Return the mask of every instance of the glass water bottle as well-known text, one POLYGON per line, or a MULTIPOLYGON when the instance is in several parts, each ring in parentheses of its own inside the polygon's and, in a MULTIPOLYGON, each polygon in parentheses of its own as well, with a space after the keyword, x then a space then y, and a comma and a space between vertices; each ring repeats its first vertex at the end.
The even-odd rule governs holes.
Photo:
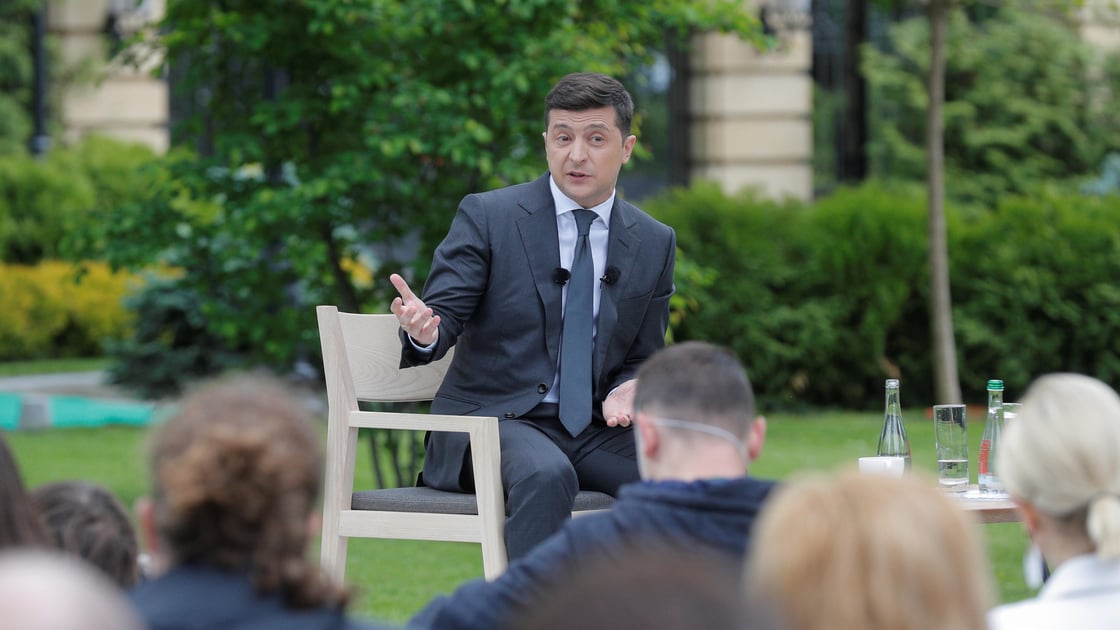
POLYGON ((978 468, 978 477, 979 491, 983 494, 1004 494, 1004 488, 994 468, 995 456, 1001 437, 1003 426, 1003 380, 993 379, 987 382, 988 396, 988 403, 986 419, 979 451, 978 468))
POLYGON ((877 455, 882 456, 896 456, 903 457, 905 461, 905 470, 909 470, 911 466, 911 453, 910 444, 904 427, 899 395, 899 379, 887 379, 885 383, 886 393, 886 401, 883 424, 878 444, 877 455))

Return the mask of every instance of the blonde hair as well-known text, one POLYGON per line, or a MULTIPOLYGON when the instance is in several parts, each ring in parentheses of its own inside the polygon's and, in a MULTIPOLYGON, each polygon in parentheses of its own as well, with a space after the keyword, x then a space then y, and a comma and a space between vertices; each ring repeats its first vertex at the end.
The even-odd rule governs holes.
POLYGON ((1032 383, 1023 399, 1020 413, 1007 428, 996 456, 997 471, 1009 492, 1087 536, 1093 543, 1099 556, 1106 558, 1120 558, 1120 396, 1105 383, 1085 375, 1062 373, 1043 376, 1032 383))
POLYGON ((844 472, 832 477, 807 477, 779 489, 768 502, 754 528, 746 572, 747 597, 775 606, 789 630, 830 630, 834 628, 859 628, 863 630, 985 630, 985 615, 992 602, 988 563, 980 542, 977 525, 930 481, 911 476, 900 478, 844 472))

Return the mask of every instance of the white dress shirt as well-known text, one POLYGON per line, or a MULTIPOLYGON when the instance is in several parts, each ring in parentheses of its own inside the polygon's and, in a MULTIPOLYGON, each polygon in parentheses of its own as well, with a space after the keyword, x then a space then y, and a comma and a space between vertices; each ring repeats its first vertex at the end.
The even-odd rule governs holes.
MULTIPOLYGON (((616 193, 612 191, 610 197, 599 205, 586 209, 595 212, 599 217, 590 225, 589 238, 594 266, 593 312, 595 316, 593 327, 593 339, 597 329, 597 318, 599 310, 602 283, 597 280, 604 276, 606 269, 606 262, 609 234, 609 224, 616 193)), ((559 240, 560 266, 570 271, 573 263, 575 246, 578 235, 578 229, 573 210, 585 209, 563 193, 550 175, 549 182, 554 202, 559 240)), ((558 369, 551 387, 542 402, 555 403, 559 400, 559 373, 558 369)), ((563 299, 565 304, 568 285, 563 286, 563 299)))
POLYGON ((1120 560, 1106 561, 1094 555, 1081 555, 1063 562, 1050 576, 1036 598, 998 606, 991 611, 988 618, 990 630, 1120 630, 1120 560))
MULTIPOLYGON (((587 209, 596 213, 599 217, 590 225, 589 238, 593 260, 595 282, 593 294, 593 311, 595 318, 593 325, 593 340, 597 330, 597 318, 600 304, 601 284, 598 280, 605 275, 609 232, 609 223, 616 194, 613 190, 610 197, 601 204, 587 209)), ((573 263, 575 246, 578 235, 578 228, 573 211, 584 208, 565 195, 559 188, 550 175, 549 182, 555 208, 560 254, 559 266, 570 271, 573 263)), ((557 403, 559 399, 559 372, 558 367, 550 388, 542 402, 557 403)), ((408 337, 414 348, 422 352, 430 352, 435 345, 435 341, 427 346, 420 346, 412 338, 408 337)), ((566 302, 567 284, 562 288, 563 294, 562 300, 566 302)))

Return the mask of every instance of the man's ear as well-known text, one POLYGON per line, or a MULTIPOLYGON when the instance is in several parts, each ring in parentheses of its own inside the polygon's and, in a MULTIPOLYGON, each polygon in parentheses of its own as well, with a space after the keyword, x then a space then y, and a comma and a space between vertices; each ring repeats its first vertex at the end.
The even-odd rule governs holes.
POLYGON ((1017 497, 1012 496, 1012 501, 1017 507, 1021 515, 1025 527, 1027 531, 1033 539, 1034 535, 1039 527, 1040 515, 1036 507, 1029 503, 1017 497))
POLYGON ((659 449, 659 434, 656 426, 647 415, 638 412, 633 420, 641 439, 637 442, 644 457, 649 458, 653 457, 659 449))
POLYGON ((156 525, 155 508, 153 501, 148 496, 142 496, 134 503, 134 509, 138 526, 141 548, 146 549, 157 563, 161 552, 161 546, 156 525))
POLYGON ((307 526, 308 540, 314 540, 316 536, 318 536, 322 528, 322 517, 321 513, 317 511, 313 511, 308 517, 307 526))
POLYGON ((767 424, 765 417, 761 416, 756 416, 752 422, 748 432, 747 441, 746 445, 751 463, 758 458, 763 447, 766 438, 767 424))

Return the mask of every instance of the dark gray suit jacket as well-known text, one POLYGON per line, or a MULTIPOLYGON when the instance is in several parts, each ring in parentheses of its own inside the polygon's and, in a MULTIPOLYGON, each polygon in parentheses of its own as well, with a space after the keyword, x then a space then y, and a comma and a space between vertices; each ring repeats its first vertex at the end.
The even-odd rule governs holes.
MULTIPOLYGON (((500 419, 520 417, 542 401, 552 383, 558 360, 562 323, 562 288, 553 277, 560 260, 555 210, 547 174, 531 182, 484 193, 469 195, 462 200, 448 233, 436 251, 422 298, 441 318, 438 343, 429 357, 415 351, 402 332, 402 368, 442 358, 453 344, 457 346, 450 368, 432 403, 432 413, 496 416, 500 419)), ((595 413, 601 413, 601 401, 616 386, 634 376, 639 364, 664 345, 673 285, 676 242, 673 230, 617 196, 612 210, 606 264, 619 270, 617 281, 602 286, 593 363, 595 413)), ((469 437, 461 433, 434 433, 429 436, 424 471, 424 482, 436 488, 457 489, 469 437)))

